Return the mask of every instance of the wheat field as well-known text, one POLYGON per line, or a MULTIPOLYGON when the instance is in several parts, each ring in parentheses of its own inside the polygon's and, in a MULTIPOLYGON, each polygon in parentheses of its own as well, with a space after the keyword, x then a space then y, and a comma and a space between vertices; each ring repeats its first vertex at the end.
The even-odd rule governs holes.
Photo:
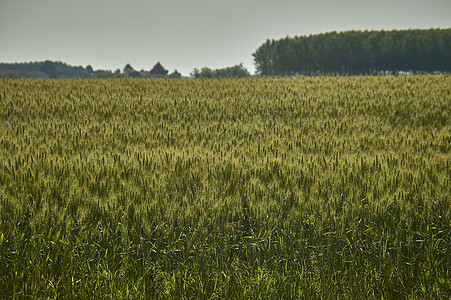
POLYGON ((0 299, 40 298, 83 299, 90 297, 113 299, 393 299, 450 298, 451 294, 450 260, 451 230, 451 75, 416 75, 409 76, 220 79, 216 80, 165 79, 47 80, 0 79, 0 299))

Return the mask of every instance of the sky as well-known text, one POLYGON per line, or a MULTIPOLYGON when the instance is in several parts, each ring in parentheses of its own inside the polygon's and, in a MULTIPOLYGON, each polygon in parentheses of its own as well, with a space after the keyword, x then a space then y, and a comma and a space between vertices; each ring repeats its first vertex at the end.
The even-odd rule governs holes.
POLYGON ((252 53, 268 39, 276 39, 335 31, 451 28, 451 0, 230 0, 0 0, 0 62, 60 61, 76 66, 91 65, 94 69, 121 70, 127 63, 137 70, 150 70, 158 61, 170 72, 176 70, 186 77, 196 68, 208 67, 214 69, 232 66, 242 63, 251 73, 255 72, 252 53))

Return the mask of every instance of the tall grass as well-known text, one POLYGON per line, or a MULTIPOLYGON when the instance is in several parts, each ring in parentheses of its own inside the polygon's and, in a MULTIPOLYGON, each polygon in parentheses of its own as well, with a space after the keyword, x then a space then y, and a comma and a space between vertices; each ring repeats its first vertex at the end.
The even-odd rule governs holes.
POLYGON ((451 298, 450 258, 451 236, 451 76, 428 76, 269 79, 175 80, 23 80, 1 79, 0 84, 0 295, 8 300, 29 297, 72 298, 103 297, 116 299, 131 298, 266 298, 270 299, 353 298, 451 298))

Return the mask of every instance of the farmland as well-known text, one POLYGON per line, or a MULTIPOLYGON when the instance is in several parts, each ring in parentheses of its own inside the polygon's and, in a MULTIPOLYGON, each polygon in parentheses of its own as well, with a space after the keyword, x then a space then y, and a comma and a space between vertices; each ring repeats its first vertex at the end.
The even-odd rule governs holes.
POLYGON ((0 298, 50 297, 55 298, 210 298, 267 299, 356 298, 449 298, 451 292, 451 75, 416 75, 410 76, 221 79, 215 80, 161 79, 47 80, 1 79, 0 85, 0 298))

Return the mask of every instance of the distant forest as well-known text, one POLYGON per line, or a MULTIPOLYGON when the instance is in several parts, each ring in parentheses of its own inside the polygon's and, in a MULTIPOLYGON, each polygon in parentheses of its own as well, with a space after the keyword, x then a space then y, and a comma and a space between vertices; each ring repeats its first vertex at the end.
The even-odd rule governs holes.
POLYGON ((266 76, 340 74, 345 75, 368 74, 394 74, 399 72, 418 73, 451 72, 451 29, 431 29, 429 30, 375 31, 364 31, 333 32, 317 35, 289 37, 278 40, 268 40, 257 49, 253 55, 257 75, 266 76))
POLYGON ((42 62, 16 63, 0 63, 0 77, 29 78, 59 79, 76 78, 112 78, 131 77, 135 78, 139 77, 146 78, 180 78, 181 74, 176 70, 170 74, 159 62, 149 71, 142 70, 137 71, 128 63, 121 72, 120 68, 113 72, 109 70, 95 70, 89 65, 85 67, 79 66, 72 66, 62 62, 46 61, 42 62))
MULTIPOLYGON (((451 72, 451 29, 430 29, 428 30, 374 31, 360 31, 334 32, 315 35, 288 37, 278 40, 268 40, 253 53, 257 76, 334 75, 383 74, 451 72)), ((170 74, 159 62, 150 70, 135 70, 129 63, 123 68, 113 72, 109 70, 95 70, 89 65, 85 67, 79 66, 74 67, 62 62, 45 61, 43 62, 15 63, 0 63, 0 77, 35 78, 118 78, 122 77, 143 78, 180 78, 181 74, 176 70, 170 74)), ((233 66, 215 70, 205 67, 200 70, 195 68, 190 76, 196 78, 248 77, 252 75, 240 64, 233 66)))
MULTIPOLYGON (((0 63, 0 77, 25 78, 59 79, 78 78, 167 78, 180 78, 183 76, 176 70, 170 74, 159 62, 149 71, 144 70, 136 71, 130 64, 126 64, 122 70, 118 69, 113 72, 109 70, 95 70, 89 65, 85 68, 81 66, 71 66, 63 62, 45 61, 43 62, 15 63, 0 63)), ((251 77, 250 73, 240 64, 235 66, 218 69, 211 69, 205 66, 199 71, 196 67, 190 75, 194 78, 214 78, 251 77)))

